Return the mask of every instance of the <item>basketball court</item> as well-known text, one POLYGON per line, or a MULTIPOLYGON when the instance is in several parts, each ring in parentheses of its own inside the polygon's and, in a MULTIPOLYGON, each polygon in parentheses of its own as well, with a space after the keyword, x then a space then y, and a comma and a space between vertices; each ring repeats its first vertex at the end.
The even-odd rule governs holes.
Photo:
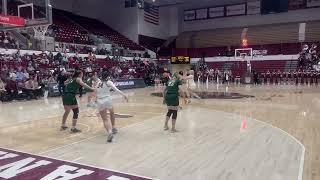
MULTIPOLYGON (((154 179, 295 179, 308 179, 315 178, 311 172, 316 171, 315 164, 319 148, 316 144, 317 130, 319 126, 317 111, 320 101, 316 94, 316 87, 274 86, 264 87, 242 86, 234 86, 230 85, 227 92, 237 92, 242 94, 256 96, 251 98, 235 99, 220 99, 194 100, 191 105, 183 105, 183 109, 179 112, 178 127, 179 133, 173 134, 162 130, 164 115, 166 110, 162 103, 162 98, 151 96, 154 89, 149 88, 126 91, 130 99, 130 103, 124 103, 119 97, 115 96, 117 113, 134 115, 130 118, 118 118, 117 123, 120 131, 113 144, 107 144, 105 132, 102 128, 102 123, 96 115, 95 110, 85 107, 85 97, 78 100, 82 103, 79 127, 84 131, 80 134, 74 134, 58 131, 63 111, 60 98, 25 102, 14 102, 1 105, 1 151, 20 152, 29 153, 37 157, 46 157, 59 160, 67 164, 72 163, 84 165, 84 167, 97 167, 127 174, 137 174, 137 177, 148 177, 154 179)), ((218 92, 226 92, 226 86, 219 86, 218 92)), ((218 91, 215 86, 205 91, 218 91)))
MULTIPOLYGON (((123 91, 129 96, 129 102, 125 103, 120 96, 114 95, 116 113, 133 115, 130 117, 120 117, 115 120, 120 132, 116 135, 113 143, 106 143, 106 135, 102 122, 95 109, 87 107, 87 97, 77 98, 80 105, 80 116, 78 126, 83 132, 78 134, 72 134, 68 131, 60 131, 61 120, 64 110, 61 97, 28 101, 17 101, 0 104, 0 179, 29 180, 40 179, 44 180, 65 179, 124 180, 156 179, 167 180, 188 179, 233 180, 312 180, 320 179, 320 155, 319 133, 320 125, 319 119, 320 97, 317 86, 273 85, 268 86, 202 84, 197 91, 219 93, 219 98, 207 99, 193 99, 191 104, 182 104, 182 110, 179 111, 177 125, 178 133, 171 133, 163 130, 163 125, 167 109, 162 98, 152 95, 155 91, 153 87, 123 91), (236 92, 240 98, 233 98, 228 95, 236 92)), ((4 0, 2 4, 2 30, 10 30, 24 27, 34 32, 36 38, 43 39, 48 27, 52 22, 52 12, 49 0, 43 1, 25 0, 25 3, 17 4, 4 0)), ((236 49, 235 57, 243 60, 248 56, 253 56, 252 49, 236 49)), ((183 70, 188 68, 177 65, 174 71, 183 70)), ((250 60, 246 65, 251 68, 250 60)), ((67 119, 70 127, 71 119, 67 119)))

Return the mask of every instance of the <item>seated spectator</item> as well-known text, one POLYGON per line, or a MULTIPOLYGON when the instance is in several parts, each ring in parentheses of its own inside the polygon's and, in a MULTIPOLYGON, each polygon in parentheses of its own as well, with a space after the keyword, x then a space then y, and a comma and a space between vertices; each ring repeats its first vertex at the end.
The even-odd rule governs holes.
POLYGON ((18 86, 16 80, 16 78, 12 78, 7 82, 6 86, 6 90, 9 96, 9 99, 12 100, 16 98, 18 94, 18 86))
POLYGON ((3 101, 6 93, 5 85, 6 86, 4 82, 3 83, 2 79, 0 79, 0 100, 3 101))
POLYGON ((65 88, 65 82, 66 82, 68 78, 67 77, 63 72, 59 71, 58 74, 57 79, 59 92, 61 96, 64 92, 65 88))
POLYGON ((6 36, 4 40, 3 39, 4 46, 5 48, 9 48, 9 41, 6 36))
POLYGON ((27 70, 29 72, 34 72, 35 70, 34 66, 33 68, 31 61, 28 65, 27 70))
POLYGON ((23 91, 28 95, 30 99, 37 99, 37 97, 41 95, 41 91, 40 93, 41 88, 38 84, 37 80, 36 82, 36 76, 33 80, 33 78, 29 78, 25 83, 25 85, 23 91))
POLYGON ((25 79, 24 74, 21 70, 22 69, 18 69, 16 75, 16 80, 19 81, 23 81, 25 79))
POLYGON ((51 75, 48 79, 48 83, 57 83, 57 82, 54 77, 54 76, 51 75))
POLYGON ((25 68, 23 71, 24 80, 25 79, 29 79, 29 74, 25 68))
POLYGON ((12 78, 16 78, 16 74, 13 69, 10 69, 9 74, 9 78, 11 79, 12 78))

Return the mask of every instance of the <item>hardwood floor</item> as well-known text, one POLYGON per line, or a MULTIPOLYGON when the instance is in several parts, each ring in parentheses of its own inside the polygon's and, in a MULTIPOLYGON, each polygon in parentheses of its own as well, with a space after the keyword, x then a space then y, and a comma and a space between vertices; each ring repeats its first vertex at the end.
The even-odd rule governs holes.
POLYGON ((151 88, 132 90, 125 92, 130 94, 130 103, 125 103, 116 96, 116 112, 135 115, 131 118, 117 119, 117 124, 121 131, 115 138, 115 142, 111 144, 105 144, 105 133, 101 122, 96 116, 95 110, 85 107, 86 98, 81 99, 79 127, 84 131, 80 134, 71 134, 67 131, 60 132, 59 127, 63 110, 60 98, 52 98, 47 101, 14 102, 0 105, 0 141, 1 147, 36 154, 97 166, 103 167, 160 179, 219 179, 223 180, 232 179, 285 179, 299 179, 299 169, 303 168, 303 180, 320 180, 320 153, 319 135, 320 124, 319 119, 320 97, 318 87, 274 86, 235 86, 231 85, 227 88, 223 86, 211 86, 205 91, 233 92, 255 96, 255 98, 232 99, 211 99, 193 100, 190 105, 184 105, 179 114, 178 125, 180 132, 176 134, 172 134, 162 131, 164 115, 166 110, 162 103, 162 98, 150 96, 151 88), (304 167, 300 164, 305 146, 304 167), (304 147, 299 142, 303 143, 304 147))

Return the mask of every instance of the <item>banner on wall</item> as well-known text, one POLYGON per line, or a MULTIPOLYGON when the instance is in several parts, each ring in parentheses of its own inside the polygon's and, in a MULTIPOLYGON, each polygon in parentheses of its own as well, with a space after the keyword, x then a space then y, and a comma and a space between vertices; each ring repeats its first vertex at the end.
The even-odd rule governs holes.
POLYGON ((204 9, 197 9, 196 12, 196 19, 207 19, 208 17, 208 9, 206 8, 204 9))
POLYGON ((246 4, 238 4, 240 5, 236 5, 226 6, 226 15, 229 16, 241 15, 245 15, 246 13, 246 4))
POLYGON ((253 15, 260 14, 261 10, 260 11, 261 6, 261 2, 259 1, 254 1, 252 2, 247 2, 247 14, 249 15, 253 15))
POLYGON ((209 8, 209 18, 224 17, 225 15, 225 10, 224 6, 220 7, 215 7, 209 8))
POLYGON ((289 0, 289 4, 288 9, 291 10, 303 9, 306 8, 306 1, 304 0, 289 0))
POLYGON ((188 11, 184 11, 184 20, 186 21, 191 20, 195 20, 196 16, 196 14, 195 10, 190 10, 188 11))
POLYGON ((307 0, 307 7, 316 7, 320 6, 320 0, 307 0))
POLYGON ((134 79, 120 79, 116 80, 116 82, 114 83, 117 88, 121 90, 123 89, 127 89, 142 88, 146 87, 146 85, 144 81, 144 79, 138 78, 134 79))

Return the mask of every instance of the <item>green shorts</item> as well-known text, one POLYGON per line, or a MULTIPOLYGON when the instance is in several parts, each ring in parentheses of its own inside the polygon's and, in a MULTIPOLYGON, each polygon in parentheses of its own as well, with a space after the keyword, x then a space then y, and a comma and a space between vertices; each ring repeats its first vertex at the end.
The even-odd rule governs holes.
POLYGON ((179 106, 179 95, 177 94, 167 94, 165 98, 165 99, 167 106, 179 106))
POLYGON ((70 93, 64 93, 62 98, 63 104, 64 105, 72 106, 73 105, 77 105, 77 103, 76 94, 70 93))

